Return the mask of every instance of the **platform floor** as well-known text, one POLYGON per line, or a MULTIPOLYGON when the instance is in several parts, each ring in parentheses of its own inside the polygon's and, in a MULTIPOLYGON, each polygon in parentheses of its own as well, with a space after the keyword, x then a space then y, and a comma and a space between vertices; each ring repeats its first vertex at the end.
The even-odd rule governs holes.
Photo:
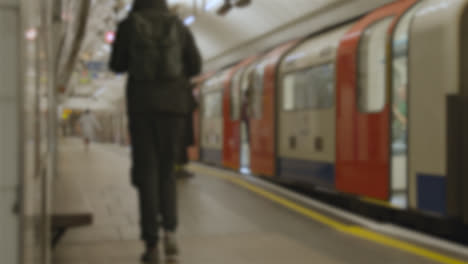
MULTIPOLYGON (((403 251, 347 235, 285 208, 276 203, 238 186, 222 178, 199 174, 192 179, 182 180, 178 183, 180 218, 179 240, 181 248, 180 264, 308 264, 312 263, 325 264, 421 264, 438 263, 403 251)), ((53 259, 55 264, 128 264, 139 263, 138 259, 143 249, 139 237, 136 191, 129 185, 129 154, 128 149, 113 146, 93 145, 89 152, 85 152, 79 140, 67 139, 61 142, 59 177, 73 177, 78 180, 83 191, 93 210, 95 220, 93 226, 72 230, 67 233, 54 252, 53 259)))

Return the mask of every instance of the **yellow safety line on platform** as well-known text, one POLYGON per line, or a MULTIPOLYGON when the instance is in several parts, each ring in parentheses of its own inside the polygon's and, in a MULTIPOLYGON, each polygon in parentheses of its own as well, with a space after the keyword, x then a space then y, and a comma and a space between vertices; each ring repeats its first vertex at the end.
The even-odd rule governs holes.
POLYGON ((383 245, 394 248, 434 261, 445 264, 468 264, 468 262, 444 255, 407 242, 392 238, 358 226, 348 225, 344 224, 324 215, 314 211, 306 207, 300 205, 290 200, 286 199, 266 190, 256 186, 241 178, 231 176, 214 169, 207 169, 202 171, 209 175, 224 179, 253 192, 259 195, 298 213, 343 233, 357 237, 383 245))

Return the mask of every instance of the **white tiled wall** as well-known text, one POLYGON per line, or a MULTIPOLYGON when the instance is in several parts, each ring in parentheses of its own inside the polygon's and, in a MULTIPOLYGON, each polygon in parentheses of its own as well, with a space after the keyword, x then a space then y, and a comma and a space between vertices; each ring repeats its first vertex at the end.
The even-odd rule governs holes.
POLYGON ((17 82, 16 73, 18 65, 17 55, 16 51, 18 47, 17 33, 15 32, 18 28, 17 11, 9 9, 1 10, 0 8, 0 33, 1 39, 0 62, 0 98, 8 99, 16 96, 17 86, 17 82))
POLYGON ((19 48, 18 37, 21 31, 18 24, 19 14, 19 10, 14 8, 19 0, 0 0, 0 111, 0 264, 18 264, 19 220, 17 215, 13 212, 13 208, 17 200, 18 180, 20 176, 18 170, 19 159, 18 154, 19 150, 18 137, 19 131, 18 124, 19 120, 18 109, 19 97, 18 92, 21 88, 18 82, 19 71, 18 69, 19 55, 18 50, 19 48))
MULTIPOLYGON (((11 100, 0 100, 0 188, 14 188, 18 183, 18 165, 17 167, 18 149, 17 145, 18 139, 18 133, 17 129, 18 125, 17 110, 17 104, 11 100)), ((4 78, 0 78, 1 81, 4 78)))

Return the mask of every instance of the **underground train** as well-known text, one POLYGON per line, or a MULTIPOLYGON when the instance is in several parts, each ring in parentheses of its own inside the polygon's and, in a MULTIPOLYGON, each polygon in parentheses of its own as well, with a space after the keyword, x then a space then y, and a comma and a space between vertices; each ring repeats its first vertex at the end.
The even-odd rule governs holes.
POLYGON ((198 78, 196 91, 200 104, 199 113, 195 113, 198 148, 191 153, 202 162, 251 173, 258 176, 295 185, 312 186, 362 198, 375 200, 402 210, 408 210, 437 217, 458 219, 468 224, 468 162, 463 161, 468 155, 468 0, 399 0, 375 10, 350 22, 332 26, 303 38, 291 40, 265 52, 245 59, 236 64, 198 78))

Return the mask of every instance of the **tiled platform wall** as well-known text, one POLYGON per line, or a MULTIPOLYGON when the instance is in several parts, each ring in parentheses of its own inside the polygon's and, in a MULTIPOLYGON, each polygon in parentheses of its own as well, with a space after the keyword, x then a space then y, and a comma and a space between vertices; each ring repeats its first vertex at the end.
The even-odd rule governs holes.
POLYGON ((1 38, 0 45, 0 255, 2 264, 14 264, 18 263, 19 217, 12 211, 17 200, 19 180, 19 126, 18 122, 19 104, 19 50, 19 40, 18 35, 20 31, 19 16, 19 0, 0 0, 0 34, 1 38))

